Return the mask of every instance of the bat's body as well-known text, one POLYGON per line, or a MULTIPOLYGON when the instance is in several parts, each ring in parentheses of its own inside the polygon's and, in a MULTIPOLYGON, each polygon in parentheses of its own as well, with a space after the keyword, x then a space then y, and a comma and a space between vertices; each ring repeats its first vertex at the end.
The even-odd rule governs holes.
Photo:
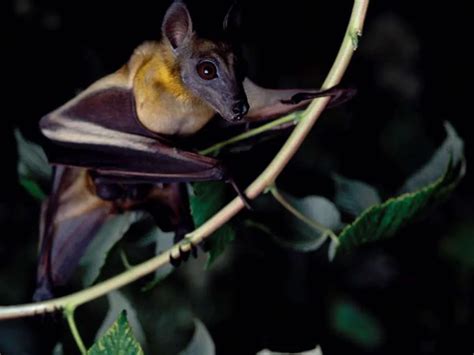
MULTIPOLYGON (((50 156, 54 163, 88 167, 94 166, 104 173, 119 175, 141 175, 143 179, 156 178, 160 175, 160 181, 177 181, 184 172, 195 173, 195 180, 215 178, 222 178, 223 174, 219 170, 217 161, 189 152, 179 151, 168 144, 163 144, 166 136, 178 135, 182 136, 195 133, 211 120, 215 113, 208 105, 185 88, 177 75, 165 46, 155 43, 146 43, 136 50, 129 63, 116 72, 99 80, 75 98, 51 114, 43 118, 40 124, 43 134, 62 148, 51 151, 50 156), (135 164, 134 168, 122 163, 125 156, 129 157, 129 164, 135 164), (177 166, 176 160, 181 161, 177 166)), ((183 177, 187 182, 191 177, 183 177)))
MULTIPOLYGON (((65 111, 72 115, 76 114, 78 121, 89 124, 94 122, 85 122, 83 114, 92 111, 90 106, 95 104, 102 114, 111 109, 116 112, 110 112, 110 119, 120 119, 120 122, 109 122, 115 132, 117 129, 116 124, 121 124, 124 133, 140 134, 153 137, 153 133, 171 136, 175 135, 182 136, 194 134, 210 121, 216 113, 206 102, 194 95, 189 89, 185 87, 180 77, 177 60, 171 52, 171 48, 161 43, 147 42, 136 49, 129 62, 116 72, 99 80, 74 99, 56 111, 65 111), (124 111, 118 113, 116 107, 117 103, 124 111), (102 100, 107 101, 105 106, 102 100), (74 108, 81 111, 75 112, 74 108)), ((95 117, 90 117, 91 121, 97 119, 97 124, 107 125, 106 117, 100 116, 94 111, 95 117)), ((57 136, 60 140, 78 142, 78 137, 69 137, 66 133, 65 137, 57 136)), ((46 126, 43 131, 47 136, 49 132, 46 126)), ((106 135, 105 131, 98 131, 97 134, 106 135)), ((43 119, 43 124, 47 125, 48 119, 43 119)))
POLYGON ((159 42, 148 42, 137 48, 128 63, 116 72, 97 81, 72 100, 43 118, 40 123, 41 131, 52 143, 47 152, 50 162, 58 166, 51 195, 44 208, 38 277, 37 299, 50 297, 52 288, 67 282, 89 242, 99 227, 113 214, 128 209, 140 207, 153 201, 161 207, 157 215, 163 214, 160 223, 182 235, 184 226, 189 227, 189 213, 178 182, 226 180, 230 177, 218 160, 180 149, 173 143, 176 137, 188 137, 197 133, 211 121, 223 118, 230 122, 256 121, 281 116, 306 104, 314 97, 339 94, 335 91, 323 92, 315 90, 273 90, 263 89, 244 77, 240 68, 240 59, 230 42, 200 39, 193 31, 191 18, 185 5, 180 1, 175 1, 166 14, 162 25, 163 39, 159 42), (145 189, 145 193, 135 197, 134 191, 145 189))

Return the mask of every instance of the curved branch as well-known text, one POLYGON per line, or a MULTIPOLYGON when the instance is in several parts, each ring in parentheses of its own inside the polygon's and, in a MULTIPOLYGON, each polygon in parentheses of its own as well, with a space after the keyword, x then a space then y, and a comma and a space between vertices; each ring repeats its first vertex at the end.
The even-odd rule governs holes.
MULTIPOLYGON (((179 248, 185 251, 190 249, 191 243, 198 244, 237 214, 244 206, 241 198, 236 198, 200 227, 187 236, 185 243, 175 245, 166 252, 141 264, 136 266, 125 272, 110 279, 89 288, 70 295, 48 301, 21 305, 0 307, 0 320, 30 316, 64 309, 66 307, 74 308, 104 295, 113 290, 124 286, 156 270, 169 262, 170 257, 179 255, 179 248)), ((249 198, 255 198, 267 188, 272 185, 298 149, 328 103, 331 98, 319 98, 314 100, 304 113, 303 117, 279 152, 270 164, 248 188, 245 192, 249 198)), ((335 61, 322 87, 324 89, 332 87, 339 83, 349 64, 358 42, 358 38, 361 34, 368 6, 369 0, 355 0, 350 21, 341 46, 335 61)))
MULTIPOLYGON (((246 191, 247 196, 252 199, 256 198, 260 194, 268 187, 272 185, 298 149, 321 114, 329 102, 329 97, 315 99, 303 114, 303 117, 279 152, 268 166, 254 182, 250 185, 246 191)), ((353 53, 357 48, 358 41, 358 37, 361 36, 364 22, 367 11, 369 0, 355 0, 350 21, 341 46, 335 61, 322 87, 323 90, 333 87, 339 84, 351 60, 353 53)), ((239 212, 244 206, 240 198, 236 198, 204 224, 189 235, 193 242, 199 243, 206 237, 215 231, 239 212)))

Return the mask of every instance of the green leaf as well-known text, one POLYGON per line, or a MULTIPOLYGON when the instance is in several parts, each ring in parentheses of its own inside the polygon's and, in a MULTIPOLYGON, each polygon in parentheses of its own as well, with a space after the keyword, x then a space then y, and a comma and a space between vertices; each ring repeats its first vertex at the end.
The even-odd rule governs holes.
POLYGON ((215 355, 215 346, 211 336, 203 323, 198 319, 194 319, 195 328, 193 336, 190 342, 185 349, 180 352, 179 355, 197 355, 201 354, 210 355, 215 355))
POLYGON ((208 259, 206 264, 206 268, 211 267, 216 261, 224 252, 229 244, 235 240, 235 229, 231 226, 229 224, 225 224, 212 235, 208 241, 207 247, 209 248, 209 254, 208 259))
POLYGON ((351 224, 345 227, 338 237, 340 243, 336 251, 348 251, 363 244, 391 237, 399 230, 437 202, 444 199, 456 186, 461 175, 461 166, 455 167, 450 166, 448 171, 434 183, 412 193, 408 193, 395 198, 391 198, 384 203, 373 207, 367 210, 351 224))
POLYGON ((28 177, 45 181, 49 181, 52 176, 52 169, 42 148, 38 145, 30 141, 26 140, 17 128, 14 133, 16 139, 19 159, 18 166, 18 171, 20 176, 28 177))
MULTIPOLYGON (((196 227, 200 226, 204 223, 222 208, 227 203, 226 192, 226 185, 221 182, 199 182, 192 185, 193 192, 190 195, 190 201, 191 213, 196 227)), ((209 255, 206 267, 210 267, 223 252, 226 248, 235 238, 235 229, 229 224, 225 224, 215 232, 206 242, 209 249, 209 255)))
MULTIPOLYGON (((171 232, 164 232, 157 228, 153 228, 152 232, 153 238, 155 241, 155 255, 157 256, 161 254, 171 248, 174 244, 174 237, 175 233, 171 232)), ((166 278, 175 268, 169 263, 155 271, 154 279, 144 286, 142 289, 143 292, 146 292, 152 289, 160 282, 166 278)))
POLYGON ((122 311, 126 311, 127 317, 133 331, 133 333, 139 343, 143 345, 146 344, 145 334, 141 325, 139 321, 137 313, 132 305, 128 300, 121 292, 117 291, 113 291, 106 295, 109 303, 109 308, 107 313, 103 321, 101 326, 97 332, 96 337, 96 341, 100 339, 113 324, 118 317, 122 311))
POLYGON ((28 178, 20 177, 20 185, 32 196, 36 199, 40 201, 44 200, 46 198, 46 194, 45 194, 40 186, 35 181, 28 178))
POLYGON ((63 355, 64 353, 64 351, 62 343, 57 343, 54 348, 53 347, 52 354, 50 355, 63 355))
POLYGON ((327 240, 328 236, 325 230, 335 230, 341 227, 341 222, 340 213, 332 202, 323 197, 317 196, 309 196, 302 198, 294 198, 285 192, 284 196, 288 203, 304 216, 317 224, 321 228, 314 228, 290 213, 287 213, 284 218, 288 225, 291 232, 286 234, 272 234, 274 241, 281 246, 298 251, 307 252, 317 250, 327 240))
POLYGON ((107 331, 87 352, 88 355, 143 355, 144 353, 138 341, 134 338, 132 330, 128 323, 127 318, 126 311, 122 311, 117 320, 107 331))
POLYGON ((303 198, 296 198, 289 195, 285 194, 289 202, 301 213, 312 220, 331 230, 335 230, 341 227, 341 219, 340 214, 334 203, 323 197, 319 196, 307 196, 303 198))
POLYGON ((82 279, 84 287, 87 287, 93 284, 99 275, 102 268, 107 258, 108 254, 115 244, 122 239, 122 238, 129 229, 131 225, 142 219, 146 215, 142 212, 132 211, 111 217, 99 230, 88 247, 80 262, 80 267, 83 272, 82 279))
POLYGON ((340 244, 330 246, 338 252, 350 250, 360 245, 390 237, 417 217, 431 208, 437 203, 444 200, 455 188, 465 173, 465 163, 462 153, 462 143, 457 135, 453 134, 452 127, 447 124, 448 137, 442 147, 435 153, 434 158, 413 178, 409 178, 407 186, 417 186, 422 182, 430 181, 434 175, 435 165, 440 169, 438 177, 435 181, 416 190, 390 199, 381 204, 376 205, 366 210, 352 223, 344 228, 338 237, 340 244), (447 146, 457 147, 448 154, 444 154, 444 159, 438 158, 441 151, 448 151, 447 146), (445 166, 441 166, 440 160, 448 159, 445 166), (449 157, 456 160, 450 161, 449 157), (460 153, 457 149, 461 149, 460 153))
POLYGON ((377 190, 373 187, 363 182, 346 178, 339 175, 334 175, 333 179, 335 180, 336 185, 335 204, 343 211, 353 216, 356 216, 360 214, 365 210, 373 206, 382 202, 377 190))
POLYGON ((464 158, 464 143, 449 122, 445 122, 445 127, 447 136, 443 143, 435 152, 430 160, 407 180, 400 190, 400 193, 412 192, 434 182, 436 180, 445 172, 447 166, 452 162, 456 165, 462 162, 464 158))
POLYGON ((38 145, 30 141, 26 140, 17 128, 14 133, 16 139, 18 154, 18 162, 17 167, 20 183, 33 197, 40 200, 44 199, 46 195, 41 188, 41 184, 46 185, 49 183, 52 177, 52 169, 42 148, 38 145))
POLYGON ((358 306, 350 302, 341 301, 334 304, 331 310, 331 318, 330 316, 331 327, 342 336, 355 343, 366 348, 374 348, 381 345, 384 336, 381 325, 373 316, 359 308, 358 306))

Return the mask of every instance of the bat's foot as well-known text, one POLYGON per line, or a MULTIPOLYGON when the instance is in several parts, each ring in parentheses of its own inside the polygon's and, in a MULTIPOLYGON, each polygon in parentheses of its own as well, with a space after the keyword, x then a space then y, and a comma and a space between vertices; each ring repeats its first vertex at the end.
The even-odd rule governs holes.
POLYGON ((59 325, 62 321, 64 318, 63 308, 57 307, 52 312, 42 313, 38 313, 36 316, 37 320, 44 326, 46 325, 51 326, 49 325, 54 324, 59 325))
MULTIPOLYGON (((42 325, 54 323, 58 323, 62 320, 63 316, 62 310, 59 306, 51 312, 39 312, 35 314, 36 318, 40 321, 42 325)), ((33 302, 41 302, 49 300, 55 297, 52 291, 49 283, 47 284, 41 282, 37 288, 33 296, 33 302)))
POLYGON ((179 267, 180 266, 182 262, 186 262, 189 258, 191 256, 192 256, 197 259, 198 253, 198 249, 196 245, 189 241, 186 241, 180 245, 179 248, 179 252, 178 256, 176 256, 170 255, 170 264, 175 267, 179 267), (189 245, 189 249, 185 250, 184 249, 184 245, 189 245))
POLYGON ((243 203, 248 210, 253 211, 254 209, 252 206, 251 200, 249 198, 245 193, 236 183, 233 179, 229 179, 229 181, 232 186, 238 195, 241 199, 243 203))
POLYGON ((253 211, 254 209, 253 205, 252 205, 251 201, 247 196, 245 193, 241 193, 243 194, 239 194, 239 196, 241 199, 244 205, 249 211, 253 211))

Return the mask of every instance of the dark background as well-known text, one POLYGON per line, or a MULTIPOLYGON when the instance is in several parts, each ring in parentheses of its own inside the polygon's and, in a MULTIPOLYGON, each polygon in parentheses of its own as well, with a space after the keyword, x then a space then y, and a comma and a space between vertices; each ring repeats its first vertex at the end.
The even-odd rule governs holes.
MULTIPOLYGON (((231 261, 209 273, 209 281, 203 282, 206 275, 184 271, 163 287, 209 326, 219 354, 252 354, 263 348, 285 351, 301 351, 321 344, 324 354, 471 354, 474 350, 474 291, 472 270, 445 253, 447 240, 460 233, 474 234, 472 193, 469 173, 450 200, 423 219, 402 230, 394 239, 365 247, 330 264, 325 257, 326 251, 304 254, 289 252, 273 245, 262 235, 245 234, 234 243, 231 261), (331 305, 337 298, 353 302, 379 320, 384 336, 376 348, 365 347, 334 331, 329 317, 331 305), (204 282, 197 291, 193 283, 204 282)), ((350 104, 325 114, 297 156, 280 179, 281 186, 296 195, 321 194, 330 197, 332 192, 328 177, 331 172, 366 181, 376 186, 388 196, 414 171, 425 162, 444 137, 443 121, 449 120, 465 140, 468 165, 472 161, 470 95, 467 85, 470 60, 466 53, 472 42, 467 5, 460 1, 442 2, 372 1, 363 37, 343 84, 358 87, 359 94, 350 104)), ((119 68, 141 42, 159 38, 161 20, 169 1, 100 2, 86 0, 80 2, 18 0, 6 3, 2 47, 4 93, 0 135, 4 150, 0 212, 0 305, 28 302, 34 287, 35 255, 39 206, 18 184, 16 173, 16 151, 12 129, 18 126, 27 137, 37 142, 41 140, 37 127, 39 118, 62 104, 100 77, 119 68)), ((350 1, 309 2, 294 0, 279 2, 243 1, 242 38, 249 67, 249 76, 262 85, 273 87, 317 87, 324 79, 339 46, 352 6, 350 1)), ((61 320, 44 319, 0 323, 0 354, 48 354, 57 337, 66 343, 66 353, 76 351, 61 320)), ((189 1, 198 32, 215 31, 230 3, 215 1, 189 1)), ((240 157, 251 177, 263 168, 269 155, 282 141, 273 141, 253 154, 240 157)), ((87 305, 79 319, 88 345, 103 315, 87 305)), ((150 346, 149 353, 172 354, 180 347, 157 336, 157 347, 150 346)), ((153 297, 162 298, 159 287, 138 307, 154 307, 153 297)), ((167 327, 172 337, 174 327, 162 322, 156 333, 167 327)), ((166 300, 159 304, 166 309, 166 300)))

